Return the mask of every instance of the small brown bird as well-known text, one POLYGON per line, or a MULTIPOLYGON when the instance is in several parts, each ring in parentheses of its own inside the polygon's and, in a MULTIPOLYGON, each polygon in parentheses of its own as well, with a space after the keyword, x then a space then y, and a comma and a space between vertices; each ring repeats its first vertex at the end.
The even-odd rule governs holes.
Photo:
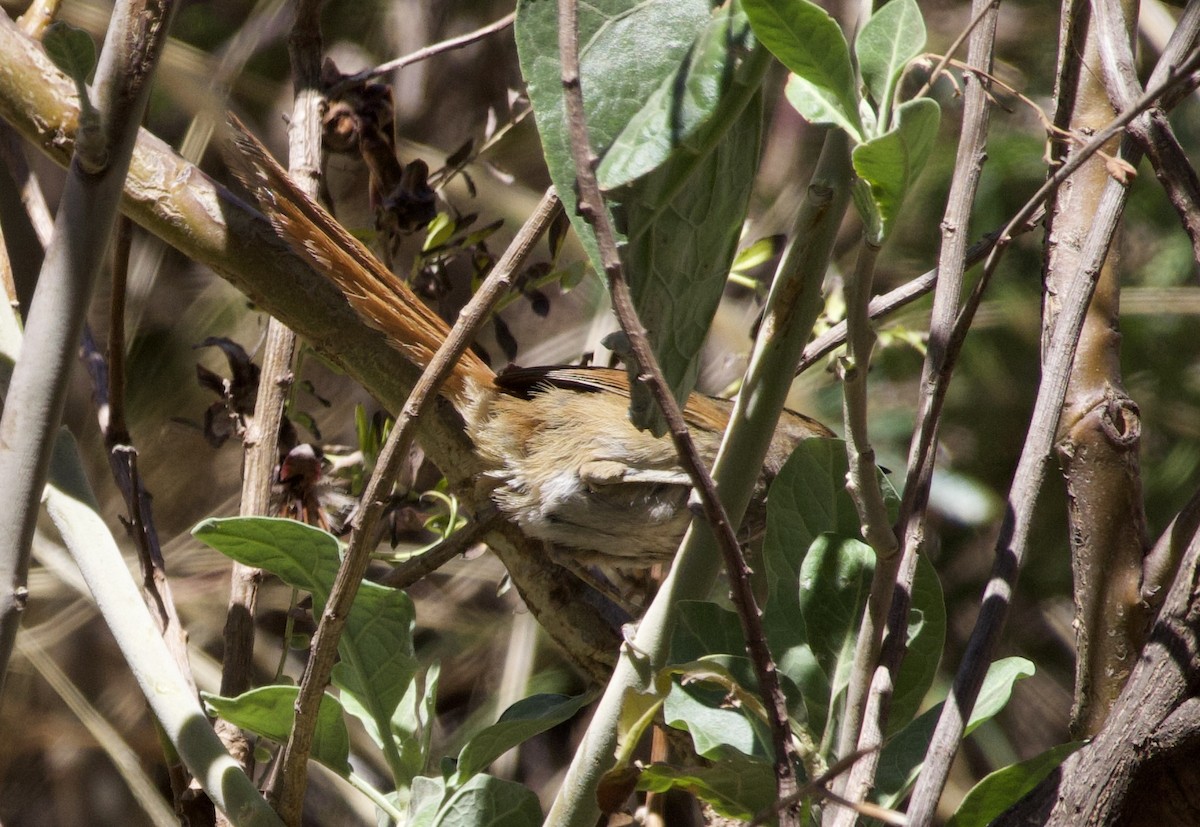
MULTIPOLYGON (((634 428, 628 418, 629 391, 625 372, 602 368, 568 367, 511 368, 497 374, 470 351, 460 359, 441 391, 463 417, 468 433, 486 467, 485 478, 495 503, 529 535, 573 553, 577 562, 641 569, 672 557, 691 518, 687 505, 692 483, 679 465, 673 442, 634 428)), ((257 140, 236 125, 239 173, 280 235, 318 271, 338 285, 359 315, 386 335, 391 345, 416 365, 424 369, 448 334, 448 325, 323 209, 299 190, 257 140)), ((777 428, 743 529, 753 534, 763 527, 765 489, 800 439, 833 436, 825 426, 810 418, 786 410, 777 428)), ((732 408, 732 402, 692 393, 683 411, 700 455, 711 467, 732 408)))

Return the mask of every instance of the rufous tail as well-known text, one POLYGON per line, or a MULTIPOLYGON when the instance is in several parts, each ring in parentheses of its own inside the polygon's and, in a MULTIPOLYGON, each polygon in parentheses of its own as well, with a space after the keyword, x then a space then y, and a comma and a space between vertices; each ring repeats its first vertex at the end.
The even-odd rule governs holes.
MULTIPOLYGON (((360 241, 345 230, 326 210, 301 191, 277 162, 235 116, 229 115, 240 156, 232 159, 236 173, 255 195, 263 212, 283 239, 315 269, 339 287, 352 307, 367 323, 384 333, 391 345, 416 366, 424 370, 450 331, 447 324, 417 297, 408 285, 386 268, 360 241)), ((495 373, 476 355, 468 351, 459 360, 441 392, 461 410, 468 404, 468 387, 490 387, 495 373)))

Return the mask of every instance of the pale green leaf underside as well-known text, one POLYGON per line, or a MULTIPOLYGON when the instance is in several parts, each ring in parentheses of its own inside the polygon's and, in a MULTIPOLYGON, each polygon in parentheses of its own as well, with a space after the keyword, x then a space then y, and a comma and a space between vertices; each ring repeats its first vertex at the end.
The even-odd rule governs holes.
POLYGON ((858 99, 848 45, 840 27, 824 9, 807 0, 742 0, 758 39, 792 72, 787 89, 787 98, 804 117, 814 123, 834 124, 843 128, 857 140, 863 139, 858 112, 858 99))
POLYGON ((938 131, 941 110, 935 101, 919 98, 902 104, 897 111, 897 126, 888 133, 859 145, 852 152, 853 166, 863 186, 856 187, 855 201, 868 227, 873 242, 878 243, 887 237, 906 195, 928 158, 938 131))
MULTIPOLYGON (((272 685, 253 689, 233 699, 202 692, 202 697, 209 711, 240 728, 250 731, 279 743, 285 743, 293 726, 295 714, 294 706, 298 695, 298 686, 272 685)), ((327 694, 322 697, 310 756, 345 778, 352 772, 349 763, 349 737, 343 716, 342 705, 332 696, 327 694)))
POLYGON ((925 48, 926 32, 922 16, 915 0, 891 0, 870 18, 858 35, 855 45, 855 52, 864 82, 877 107, 884 112, 890 112, 894 87, 906 65, 925 48))

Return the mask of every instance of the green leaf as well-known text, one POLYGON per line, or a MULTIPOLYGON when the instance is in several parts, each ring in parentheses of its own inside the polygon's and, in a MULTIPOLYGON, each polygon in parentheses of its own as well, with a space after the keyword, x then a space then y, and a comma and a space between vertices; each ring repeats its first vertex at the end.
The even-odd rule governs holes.
MULTIPOLYGON (((417 672, 392 716, 391 731, 398 748, 403 777, 411 779, 424 770, 429 763, 440 671, 440 665, 434 662, 426 670, 417 672)), ((368 730, 373 731, 372 725, 368 730)))
POLYGON ((429 224, 426 229, 426 236, 421 249, 423 253, 439 247, 449 240, 456 230, 456 225, 454 221, 448 214, 439 212, 429 224))
MULTIPOLYGON (((298 687, 292 686, 272 685, 251 690, 234 698, 230 698, 203 692, 201 696, 209 713, 217 716, 241 728, 280 743, 286 742, 294 722, 295 713, 294 706, 299 693, 298 687)), ((349 735, 345 724, 343 708, 336 698, 326 694, 321 702, 310 756, 345 778, 352 772, 349 762, 349 735)))
MULTIPOLYGON (((848 685, 875 565, 874 551, 860 540, 828 533, 819 535, 812 543, 802 561, 799 573, 799 607, 807 634, 807 644, 830 685, 821 707, 828 709, 848 685)), ((909 629, 909 650, 896 681, 888 731, 896 731, 911 720, 934 679, 944 643, 946 620, 945 606, 936 572, 926 559, 920 557, 915 579, 909 629)), ((894 503, 894 492, 885 484, 885 489, 894 503)), ((812 704, 812 695, 805 695, 806 702, 812 704)))
POLYGON ((435 778, 419 776, 413 779, 411 794, 408 805, 406 827, 430 827, 436 817, 446 791, 445 779, 439 777, 435 778))
MULTIPOLYGON (((767 504, 767 528, 762 550, 768 595, 764 609, 764 625, 781 673, 795 683, 804 697, 808 724, 820 739, 828 715, 833 675, 824 670, 839 662, 830 649, 838 635, 829 618, 820 617, 819 600, 811 595, 802 598, 802 592, 826 583, 834 585, 837 581, 811 581, 802 571, 809 550, 820 535, 829 534, 836 538, 858 538, 859 516, 845 488, 846 458, 844 441, 812 439, 801 441, 771 486, 767 504), (822 627, 816 635, 808 628, 809 614, 801 610, 802 599, 809 606, 813 619, 822 627), (823 648, 820 659, 816 655, 815 636, 823 648)), ((848 610, 842 607, 839 623, 846 623, 848 610)), ((890 503, 895 504, 895 493, 885 486, 890 503)))
MULTIPOLYGON (((361 583, 338 648, 341 660, 333 670, 333 681, 342 691, 342 701, 347 711, 361 719, 368 732, 385 753, 397 786, 406 786, 411 778, 391 730, 391 721, 417 669, 412 640, 415 615, 411 600, 401 591, 368 582, 361 583)), ((193 529, 194 536, 232 559, 270 571, 289 585, 312 593, 316 616, 322 613, 339 566, 339 543, 332 535, 302 523, 280 518, 238 518, 205 520, 193 529)))
POLYGON ((910 609, 908 629, 908 650, 896 679, 888 725, 888 734, 895 733, 908 724, 917 712, 937 675, 937 670, 944 647, 947 619, 944 597, 936 569, 925 555, 919 555, 913 585, 912 605, 910 609))
POLYGON ((766 714, 758 697, 744 687, 754 687, 751 665, 746 657, 713 657, 679 666, 669 667, 669 671, 681 682, 673 682, 663 707, 664 719, 669 726, 689 732, 698 755, 719 761, 736 749, 737 754, 765 759, 770 753, 770 734, 765 721, 766 714), (732 669, 740 674, 735 679, 732 669))
POLYGON ((511 748, 569 719, 590 700, 590 696, 582 695, 573 697, 556 694, 542 694, 526 698, 510 706, 500 717, 496 723, 474 734, 460 752, 457 770, 457 776, 460 781, 480 772, 511 748))
POLYGON ((646 731, 653 723, 670 689, 669 681, 665 686, 657 687, 652 692, 639 692, 632 688, 625 689, 617 725, 617 735, 616 764, 611 772, 619 773, 633 761, 636 748, 646 731))
POLYGON ((870 240, 877 245, 885 239, 909 189, 924 167, 936 137, 940 120, 940 109, 936 102, 925 98, 904 102, 897 111, 897 124, 894 129, 852 149, 852 162, 856 173, 865 186, 854 187, 855 202, 868 228, 870 240))
MULTIPOLYGON (((717 305, 736 247, 757 162, 761 133, 761 98, 757 91, 769 62, 765 51, 753 48, 749 28, 734 3, 714 10, 707 0, 598 0, 580 7, 581 79, 591 146, 601 159, 601 181, 616 190, 606 194, 635 303, 673 392, 680 401, 690 392, 698 372, 697 355, 717 305)), ((576 212, 575 171, 565 127, 557 41, 557 6, 550 0, 520 0, 516 25, 518 52, 552 181, 596 271, 601 272, 593 231, 576 212)), ((630 407, 637 423, 661 426, 649 413, 655 409, 646 390, 638 384, 630 407)))
POLYGON ((782 252, 786 239, 782 234, 758 239, 738 252, 730 268, 731 273, 743 273, 753 269, 765 263, 782 252))
MULTIPOLYGON (((725 655, 735 658, 743 658, 746 650, 742 628, 735 613, 712 602, 700 601, 681 601, 677 607, 677 619, 673 630, 668 664, 674 666, 714 656, 725 655)), ((781 685, 787 697, 791 717, 802 724, 808 722, 808 714, 803 695, 795 686, 790 675, 793 670, 786 672, 781 671, 781 685)), ((819 668, 806 648, 808 668, 819 673, 819 668)), ((755 686, 755 681, 748 679, 747 686, 755 686)), ((826 686, 822 678, 821 687, 826 686)))
POLYGON ((709 767, 677 767, 654 763, 644 769, 637 783, 638 790, 664 792, 673 789, 682 789, 709 803, 719 815, 745 822, 774 801, 776 793, 773 770, 769 762, 748 759, 737 756, 729 756, 709 767))
POLYGON ((1017 681, 1032 676, 1036 670, 1035 664, 1027 659, 1015 656, 997 660, 990 665, 964 732, 964 736, 970 734, 981 724, 998 714, 1007 704, 1011 697, 1013 687, 1017 681))
POLYGON ((694 43, 671 74, 666 76, 616 137, 596 171, 602 188, 609 191, 628 185, 665 164, 682 151, 687 154, 704 151, 703 142, 711 137, 705 128, 719 123, 725 107, 744 108, 757 86, 752 73, 747 77, 747 67, 757 69, 757 63, 746 60, 755 44, 747 18, 738 4, 728 4, 710 17, 695 36, 694 43))
POLYGON ((947 822, 946 827, 985 827, 1034 788, 1070 755, 1087 742, 1075 741, 1056 746, 1036 757, 1001 769, 991 773, 979 781, 968 793, 961 803, 958 810, 947 822))
POLYGON ((678 664, 698 660, 703 657, 716 654, 743 655, 746 651, 744 635, 739 620, 734 612, 707 601, 680 601, 676 608, 677 619, 672 631, 672 637, 668 664, 678 664))
POLYGON ((97 54, 95 44, 88 32, 61 21, 56 21, 46 28, 42 41, 43 47, 53 63, 81 86, 92 81, 97 61, 97 54))
MULTIPOLYGON (((631 288, 639 317, 648 331, 656 355, 679 402, 684 403, 699 374, 699 355, 724 289, 737 246, 757 166, 762 136, 762 95, 756 94, 742 112, 729 123, 719 142, 705 155, 677 155, 667 165, 620 192, 621 203, 617 215, 629 239, 621 255, 631 275, 631 288)), ((631 415, 635 424, 657 421, 659 411, 644 382, 631 382, 631 415)))
POLYGON ((874 14, 863 26, 856 39, 855 52, 864 82, 880 114, 878 128, 885 131, 892 126, 887 117, 891 110, 895 86, 907 64, 923 51, 926 40, 926 30, 916 0, 891 0, 874 14))
MULTIPOLYGON (((940 703, 924 712, 887 742, 881 752, 876 782, 876 802, 886 807, 894 807, 901 802, 919 773, 929 741, 944 704, 940 703)), ((1034 674, 1034 665, 1025 658, 1011 657, 991 663, 965 731, 967 735, 981 724, 994 716, 1007 704, 1016 681, 1034 674)))
POLYGON ((830 679, 830 700, 834 699, 846 689, 849 679, 855 647, 874 569, 874 553, 863 541, 823 533, 811 545, 802 563, 800 573, 800 607, 808 633, 808 642, 825 675, 830 679))
POLYGON ((847 41, 838 24, 822 8, 807 0, 742 0, 756 36, 792 73, 786 88, 787 98, 800 114, 814 124, 832 124, 843 128, 857 143, 863 139, 863 130, 859 115, 858 97, 847 41))
POLYGON ((476 774, 464 785, 451 793, 439 809, 431 823, 433 827, 539 827, 542 823, 542 813, 537 796, 523 785, 482 774, 476 774))

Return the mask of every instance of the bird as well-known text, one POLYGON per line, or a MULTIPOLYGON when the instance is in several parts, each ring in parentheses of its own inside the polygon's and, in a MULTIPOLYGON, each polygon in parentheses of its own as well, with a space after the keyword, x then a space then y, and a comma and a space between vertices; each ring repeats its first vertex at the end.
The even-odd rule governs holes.
MULTIPOLYGON (((688 504, 692 485, 669 438, 638 429, 629 421, 629 383, 624 370, 590 366, 510 366, 497 373, 469 349, 461 355, 440 391, 460 415, 483 468, 478 482, 486 495, 529 537, 544 541, 576 563, 622 570, 642 569, 671 560, 692 517, 688 504)), ((231 119, 234 132, 232 166, 280 237, 319 273, 334 283, 364 322, 382 332, 389 344, 420 369, 426 368, 449 332, 449 326, 338 221, 304 193, 245 127, 231 119)), ((834 435, 823 423, 786 409, 775 431, 742 528, 743 537, 760 534, 765 522, 765 491, 800 440, 834 435)), ((682 410, 700 458, 711 467, 733 407, 732 401, 692 392, 682 410)))

